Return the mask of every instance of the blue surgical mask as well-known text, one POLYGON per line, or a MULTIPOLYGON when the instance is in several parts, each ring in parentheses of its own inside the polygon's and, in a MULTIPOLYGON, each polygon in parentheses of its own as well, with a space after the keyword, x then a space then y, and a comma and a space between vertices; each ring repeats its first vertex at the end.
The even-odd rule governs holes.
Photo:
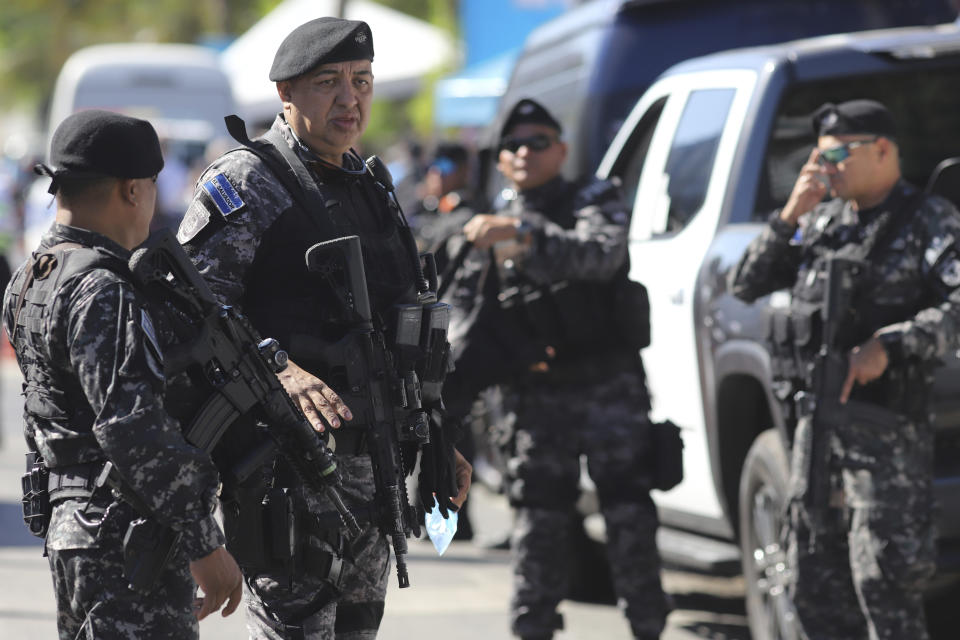
POLYGON ((425 527, 429 537, 440 556, 445 552, 453 538, 457 530, 458 513, 448 510, 449 518, 444 518, 440 511, 436 498, 434 496, 434 505, 431 511, 425 514, 425 527))

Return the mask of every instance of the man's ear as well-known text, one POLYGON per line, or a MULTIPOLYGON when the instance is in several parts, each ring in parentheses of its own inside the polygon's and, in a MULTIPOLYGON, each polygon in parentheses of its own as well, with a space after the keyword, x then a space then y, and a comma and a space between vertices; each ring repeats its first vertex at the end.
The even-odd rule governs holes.
POLYGON ((290 102, 290 81, 280 81, 276 83, 276 87, 278 95, 283 102, 290 102))
POLYGON ((878 137, 876 144, 879 156, 881 160, 885 159, 889 153, 891 153, 893 144, 891 140, 885 137, 878 137))
POLYGON ((126 204, 133 206, 137 206, 138 197, 140 196, 138 182, 134 179, 119 179, 117 182, 117 187, 121 200, 126 204))

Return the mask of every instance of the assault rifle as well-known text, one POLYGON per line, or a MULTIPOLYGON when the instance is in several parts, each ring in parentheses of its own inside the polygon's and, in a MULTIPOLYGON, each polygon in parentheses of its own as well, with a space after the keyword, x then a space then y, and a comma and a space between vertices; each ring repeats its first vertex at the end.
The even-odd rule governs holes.
MULTIPOLYGON (((249 321, 233 308, 219 304, 191 261, 170 231, 155 232, 133 255, 129 264, 134 280, 153 303, 166 305, 176 316, 178 329, 192 328, 192 337, 178 336, 178 345, 165 354, 164 372, 169 377, 187 370, 201 371, 212 392, 185 430, 185 439, 206 452, 212 452, 230 426, 240 417, 251 413, 267 425, 268 437, 230 469, 220 471, 229 474, 234 482, 241 481, 273 458, 278 449, 306 487, 319 494, 324 492, 334 505, 351 535, 358 536, 361 530, 336 489, 342 479, 333 454, 283 388, 276 374, 284 369, 289 358, 274 339, 262 340, 249 321)), ((125 575, 134 589, 149 591, 176 546, 178 534, 153 519, 109 464, 97 482, 113 487, 144 516, 132 522, 124 538, 125 575)))
MULTIPOLYGON (((367 427, 376 486, 373 519, 380 531, 391 538, 396 561, 399 585, 402 589, 410 585, 405 559, 407 548, 406 538, 413 534, 419 536, 419 525, 407 493, 405 478, 414 468, 418 448, 423 452, 421 459, 420 494, 429 510, 434 492, 443 512, 449 505, 449 497, 457 494, 452 467, 452 443, 429 409, 433 403, 439 404, 439 392, 447 367, 446 331, 449 321, 449 306, 421 294, 417 303, 394 305, 387 333, 376 329, 371 311, 359 237, 349 236, 313 245, 306 253, 307 268, 323 278, 340 300, 350 328, 345 338, 328 347, 325 359, 334 368, 343 369, 347 383, 337 392, 354 414, 354 423, 367 427)), ((435 289, 435 269, 429 279, 435 289)))
POLYGON ((829 463, 831 454, 830 445, 831 436, 848 413, 847 408, 839 400, 848 371, 848 360, 846 351, 839 338, 850 319, 851 302, 855 283, 864 266, 863 262, 835 257, 829 260, 822 315, 821 343, 812 368, 809 390, 798 392, 796 396, 798 417, 809 416, 812 422, 809 437, 805 444, 803 474, 807 484, 803 497, 803 504, 812 522, 822 522, 829 507, 832 488, 829 463))

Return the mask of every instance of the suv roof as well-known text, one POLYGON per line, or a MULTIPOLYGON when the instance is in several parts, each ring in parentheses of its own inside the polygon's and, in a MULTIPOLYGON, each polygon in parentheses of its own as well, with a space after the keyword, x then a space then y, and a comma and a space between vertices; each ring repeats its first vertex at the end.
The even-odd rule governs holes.
POLYGON ((662 77, 692 72, 738 68, 760 71, 770 64, 788 62, 794 65, 802 65, 803 61, 833 55, 849 55, 852 51, 883 58, 887 60, 913 60, 937 58, 950 55, 960 55, 960 24, 955 22, 931 27, 903 27, 815 37, 797 40, 779 44, 728 50, 684 61, 671 67, 663 73, 662 77))

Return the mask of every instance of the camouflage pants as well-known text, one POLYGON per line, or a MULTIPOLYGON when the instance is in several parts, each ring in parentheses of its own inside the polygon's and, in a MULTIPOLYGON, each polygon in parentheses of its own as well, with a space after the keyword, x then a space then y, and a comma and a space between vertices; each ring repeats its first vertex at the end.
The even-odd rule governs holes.
MULTIPOLYGON (((375 638, 383 615, 385 594, 390 571, 389 547, 386 539, 375 527, 367 525, 352 546, 352 557, 345 559, 339 588, 342 594, 335 600, 322 576, 307 575, 291 583, 286 577, 264 574, 246 577, 244 591, 247 626, 251 640, 369 640, 375 638)), ((344 473, 342 493, 348 504, 363 504, 373 499, 374 483, 369 456, 339 456, 338 461, 344 473)), ((325 497, 307 496, 312 508, 318 513, 333 512, 333 506, 325 497)), ((324 547, 320 540, 313 540, 314 545, 324 547)))
MULTIPOLYGON (((788 552, 792 568, 791 594, 807 640, 924 640, 928 638, 922 598, 923 587, 935 569, 935 534, 932 522, 932 499, 933 433, 929 424, 907 422, 904 418, 896 429, 881 429, 867 421, 855 421, 841 428, 834 439, 834 483, 842 494, 843 505, 830 509, 824 522, 811 523, 800 502, 795 500, 791 506, 788 552)), ((805 438, 809 423, 802 420, 796 435, 798 441, 805 438)))
POLYGON ((569 558, 578 551, 571 548, 569 521, 579 492, 580 456, 586 454, 589 473, 596 486, 607 531, 607 553, 619 602, 637 638, 659 638, 669 607, 660 583, 660 563, 655 538, 658 522, 655 506, 650 498, 651 472, 647 464, 651 436, 646 411, 646 394, 638 375, 631 373, 614 374, 610 379, 589 384, 535 384, 514 389, 511 400, 517 413, 516 453, 509 463, 509 496, 517 511, 512 541, 514 589, 511 605, 512 632, 521 636, 549 636, 564 625, 556 607, 568 592, 569 558))
POLYGON ((122 537, 126 523, 105 523, 98 538, 99 548, 68 548, 72 544, 64 544, 60 532, 75 528, 72 515, 78 501, 73 501, 74 507, 67 509, 56 509, 47 540, 48 558, 52 573, 58 612, 57 619, 60 640, 83 638, 90 640, 125 640, 132 638, 151 640, 180 640, 198 637, 198 623, 192 609, 197 587, 190 576, 186 558, 178 554, 161 576, 153 592, 148 597, 131 590, 123 575, 122 537))

